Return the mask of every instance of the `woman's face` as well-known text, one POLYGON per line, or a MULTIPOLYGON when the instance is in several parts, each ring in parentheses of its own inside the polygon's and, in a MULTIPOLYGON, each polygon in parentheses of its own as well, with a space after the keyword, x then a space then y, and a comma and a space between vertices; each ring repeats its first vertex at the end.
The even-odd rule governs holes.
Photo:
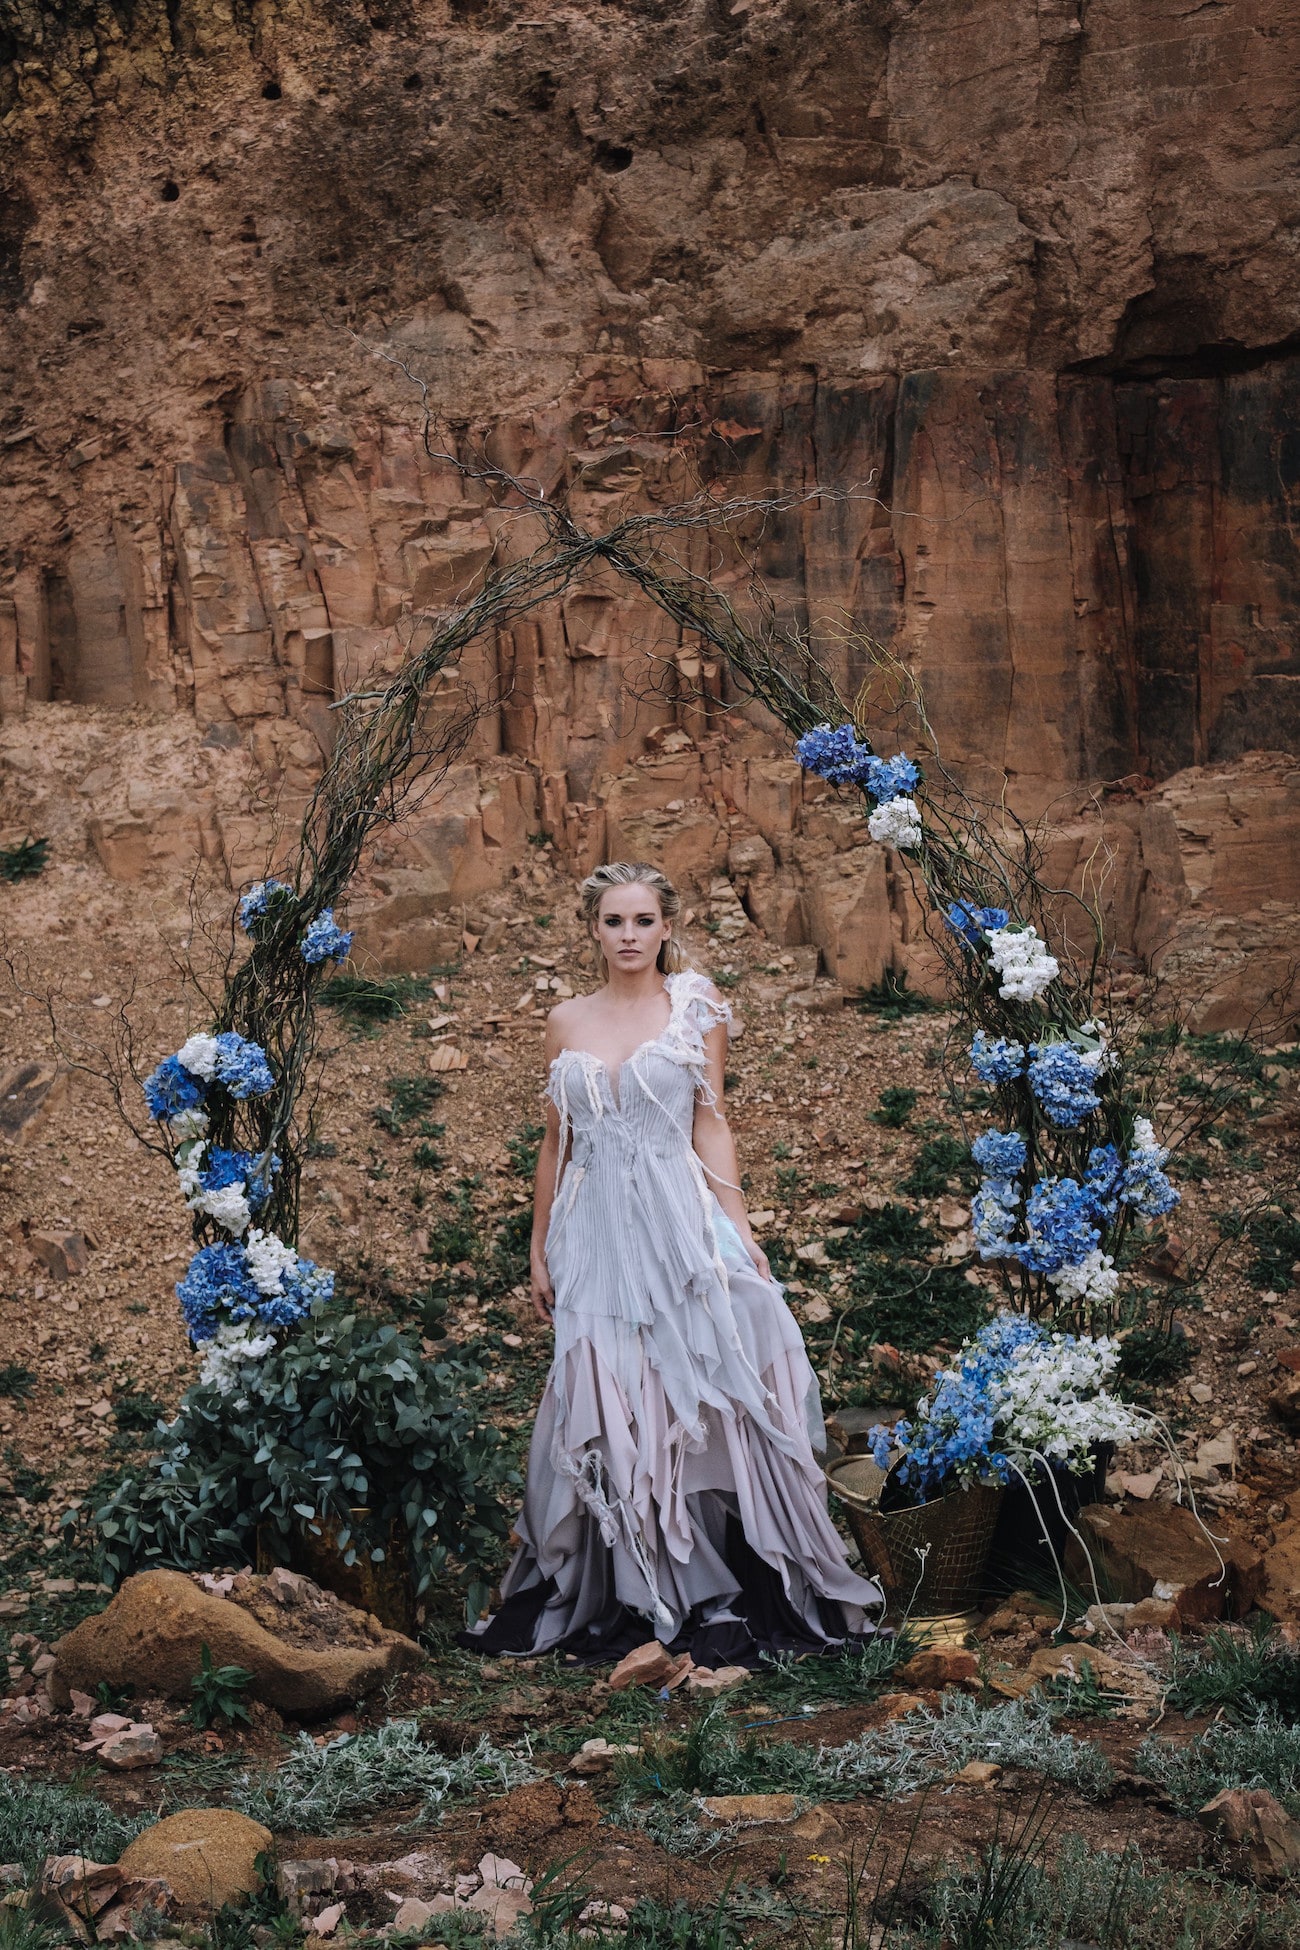
POLYGON ((655 966, 662 944, 671 937, 671 924, 664 920, 657 892, 641 883, 608 890, 602 897, 593 931, 609 969, 635 973, 655 966))

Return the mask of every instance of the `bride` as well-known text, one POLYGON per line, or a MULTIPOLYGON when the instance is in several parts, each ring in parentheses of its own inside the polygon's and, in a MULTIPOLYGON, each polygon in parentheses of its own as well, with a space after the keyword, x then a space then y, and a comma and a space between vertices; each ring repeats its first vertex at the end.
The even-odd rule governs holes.
POLYGON ((462 1638, 480 1652, 530 1654, 559 1649, 591 1662, 617 1658, 652 1635, 703 1665, 757 1664, 760 1653, 817 1651, 870 1628, 864 1614, 882 1603, 878 1586, 852 1573, 828 1511, 815 1449, 824 1446, 819 1391, 797 1327, 749 1226, 722 1095, 730 1010, 709 980, 687 965, 673 936, 681 899, 662 872, 646 864, 610 863, 581 883, 582 908, 605 980, 594 993, 559 1003, 547 1022, 547 1126, 536 1175, 532 1261, 532 1305, 555 1329, 555 1352, 532 1437, 517 1553, 503 1582, 501 1609, 462 1638))

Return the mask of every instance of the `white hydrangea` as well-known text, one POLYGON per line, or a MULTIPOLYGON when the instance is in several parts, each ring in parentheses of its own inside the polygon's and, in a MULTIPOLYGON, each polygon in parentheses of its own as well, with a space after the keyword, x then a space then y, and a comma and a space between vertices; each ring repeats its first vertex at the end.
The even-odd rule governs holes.
POLYGON ((185 1070, 206 1081, 211 1081, 216 1075, 220 1054, 216 1037, 206 1032, 197 1032, 189 1037, 177 1053, 177 1059, 185 1070))
POLYGON ((239 1236, 248 1228, 252 1215, 243 1181, 236 1181, 227 1186, 216 1190, 205 1190, 187 1201, 191 1209, 205 1214, 233 1235, 239 1236))
POLYGON ((1004 999, 1032 1002, 1059 973, 1059 965, 1033 927, 987 931, 986 938, 990 947, 990 966, 1003 978, 999 992, 1004 999))
POLYGON ((1063 1267, 1049 1277, 1060 1299, 1067 1304, 1080 1302, 1105 1303, 1111 1300, 1118 1288, 1120 1276, 1110 1255, 1095 1249, 1077 1264, 1063 1267))
POLYGON ((919 810, 911 797, 899 796, 876 807, 868 819, 868 829, 872 838, 879 843, 903 850, 917 846, 922 838, 922 828, 919 810))
POLYGON ((255 1228, 249 1232, 245 1247, 245 1255, 249 1273, 259 1292, 268 1297, 276 1297, 283 1292, 283 1275, 297 1265, 298 1256, 294 1248, 285 1244, 277 1235, 255 1228))
POLYGON ((1156 1137, 1151 1121, 1147 1117, 1139 1116, 1134 1119, 1133 1153, 1143 1153, 1157 1168, 1164 1165, 1169 1155, 1167 1148, 1160 1145, 1156 1137))
POLYGON ((259 1335, 247 1324, 228 1323, 218 1328, 215 1338, 206 1345, 200 1376, 201 1383, 215 1386, 222 1395, 229 1395, 246 1380, 245 1370, 248 1366, 262 1361, 276 1346, 274 1335, 259 1335))
POLYGON ((1079 1049, 1080 1060, 1096 1073, 1100 1074, 1117 1067, 1119 1058, 1110 1046, 1108 1026, 1098 1018, 1085 1021, 1079 1025, 1080 1034, 1093 1038, 1100 1046, 1095 1050, 1079 1049))
POLYGON ((207 1146, 204 1139, 182 1147, 177 1153, 176 1164, 178 1186, 188 1205, 200 1189, 200 1176, 203 1152, 207 1146))
POLYGON ((209 1128, 208 1114, 200 1105, 177 1113, 167 1119, 168 1131, 178 1145, 204 1136, 209 1128))

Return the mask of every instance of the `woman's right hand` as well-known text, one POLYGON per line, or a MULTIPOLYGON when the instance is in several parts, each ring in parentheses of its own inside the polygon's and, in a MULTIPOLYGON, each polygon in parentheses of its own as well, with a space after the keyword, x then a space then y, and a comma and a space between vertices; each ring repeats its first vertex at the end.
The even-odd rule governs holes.
POLYGON ((545 1323, 552 1324, 555 1299, 544 1253, 540 1247, 533 1247, 530 1257, 531 1278, 530 1295, 535 1314, 545 1323))

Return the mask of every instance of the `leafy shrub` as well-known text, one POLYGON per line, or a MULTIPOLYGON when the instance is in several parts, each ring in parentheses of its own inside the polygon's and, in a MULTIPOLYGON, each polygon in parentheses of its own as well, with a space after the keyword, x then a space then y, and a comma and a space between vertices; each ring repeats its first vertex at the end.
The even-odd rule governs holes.
POLYGON ((1136 1327, 1127 1334, 1121 1343, 1120 1374, 1127 1380, 1151 1386, 1158 1386, 1176 1379, 1189 1371, 1195 1355, 1188 1336, 1163 1325, 1136 1327))
POLYGON ((27 877, 35 877, 42 873, 48 861, 50 841, 46 838, 35 840, 26 840, 11 848, 0 848, 0 880, 14 882, 27 877))
POLYGON ((507 1528, 500 1493, 512 1479, 502 1457, 499 1434, 477 1422, 467 1402, 479 1371, 451 1358, 427 1363, 414 1342, 392 1325, 332 1311, 315 1317, 244 1375, 237 1392, 198 1383, 186 1393, 161 1454, 125 1478, 93 1515, 103 1573, 111 1583, 147 1564, 190 1566, 252 1556, 259 1524, 288 1540, 300 1523, 331 1517, 348 1562, 367 1545, 350 1534, 349 1510, 366 1507, 371 1553, 378 1556, 394 1522, 407 1529, 418 1586, 424 1591, 450 1555, 471 1567, 496 1545, 507 1528))
POLYGON ((1178 1744, 1152 1736, 1141 1742, 1134 1760, 1137 1771, 1164 1787, 1181 1814, 1192 1815, 1225 1787, 1264 1788, 1283 1801, 1300 1796, 1300 1727, 1287 1726, 1275 1719, 1262 1718, 1251 1724, 1238 1726, 1219 1723, 1188 1743, 1178 1744))
POLYGON ((10 1775, 0 1772, 0 1860, 38 1865, 47 1854, 80 1853, 97 1862, 114 1862, 127 1845, 154 1816, 121 1814, 80 1785, 40 1780, 31 1775, 10 1775))
MULTIPOLYGON (((373 1121, 392 1136, 402 1136, 407 1124, 417 1118, 423 1118, 443 1094, 443 1086, 438 1078, 431 1076, 391 1076, 387 1080, 390 1097, 389 1104, 372 1111, 373 1121)), ((422 1122, 418 1134, 423 1137, 441 1135, 443 1126, 435 1128, 422 1122)))
POLYGON ((938 1236, 908 1207, 891 1202, 876 1212, 869 1212, 840 1239, 826 1241, 827 1257, 849 1264, 847 1338, 841 1329, 840 1345, 847 1358, 854 1350, 853 1332, 908 1350, 929 1350, 939 1339, 956 1343, 976 1331, 984 1317, 985 1305, 981 1290, 966 1283, 960 1266, 929 1262, 926 1256, 938 1243, 938 1236))
POLYGON ((336 975, 320 990, 319 1000, 325 1005, 337 1010, 359 1027, 366 1027, 394 1019, 405 1013, 408 1004, 429 999, 431 983, 429 976, 402 976, 380 979, 347 972, 336 975))
POLYGON ((1208 1632, 1199 1647, 1176 1637, 1173 1642, 1173 1661, 1166 1698, 1169 1707, 1189 1715, 1214 1711, 1234 1719, 1255 1721, 1267 1709, 1292 1726, 1300 1723, 1300 1655, 1280 1638, 1275 1626, 1266 1618, 1259 1618, 1248 1631, 1217 1628, 1208 1632))
POLYGON ((950 1181, 955 1181, 961 1190, 973 1191, 978 1179, 978 1174, 972 1162, 968 1146, 948 1133, 926 1141, 921 1147, 909 1172, 898 1184, 899 1192, 917 1197, 937 1197, 949 1191, 950 1181))
POLYGON ((537 1778, 537 1770, 526 1760, 494 1745, 485 1735, 471 1751, 451 1759, 424 1739, 418 1721, 398 1718, 354 1735, 343 1735, 321 1748, 303 1733, 274 1772, 264 1779, 235 1788, 229 1804, 274 1829, 321 1834, 331 1834, 342 1820, 370 1815, 375 1806, 422 1797, 421 1819, 429 1820, 444 1801, 455 1796, 503 1793, 537 1778))
POLYGON ((1300 1261, 1300 1221, 1291 1207, 1273 1207, 1252 1217, 1247 1228, 1256 1256, 1247 1273, 1248 1278, 1255 1287, 1283 1292, 1294 1284, 1296 1277, 1291 1268, 1300 1261))
POLYGON ((901 1129, 905 1127, 915 1106, 918 1092, 909 1086, 888 1086, 879 1093, 877 1108, 870 1113, 872 1120, 889 1128, 901 1129))
POLYGON ((38 1380, 37 1374, 23 1364, 10 1362, 0 1366, 0 1395, 24 1403, 34 1390, 38 1380))
POLYGON ((190 1679, 194 1700, 190 1713, 193 1724, 201 1728, 211 1727, 219 1719, 231 1726, 237 1719, 251 1725, 251 1717, 244 1697, 254 1676, 250 1670, 237 1664, 214 1666, 210 1647, 206 1642, 202 1644, 200 1670, 190 1679))

